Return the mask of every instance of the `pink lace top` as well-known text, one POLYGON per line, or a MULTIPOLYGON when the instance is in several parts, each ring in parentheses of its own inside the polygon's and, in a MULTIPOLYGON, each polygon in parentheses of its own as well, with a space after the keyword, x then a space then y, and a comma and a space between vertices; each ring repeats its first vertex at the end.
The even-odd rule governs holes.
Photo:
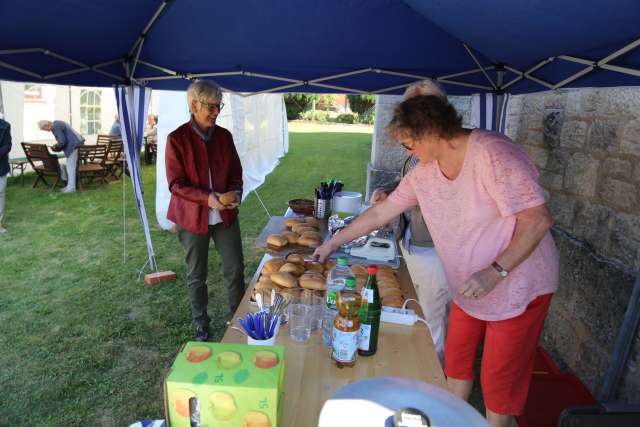
POLYGON ((545 203, 543 192, 537 182, 538 172, 525 153, 502 134, 475 129, 471 134, 462 168, 455 180, 449 180, 441 172, 437 162, 421 163, 406 176, 388 199, 404 209, 419 204, 439 255, 442 261, 454 301, 467 313, 477 318, 490 321, 512 318, 522 313, 530 302, 538 296, 554 292, 558 286, 559 268, 557 250, 550 233, 546 234, 532 254, 518 266, 487 295, 479 299, 470 299, 459 294, 460 288, 473 273, 489 266, 509 244, 515 229, 515 213, 545 203))

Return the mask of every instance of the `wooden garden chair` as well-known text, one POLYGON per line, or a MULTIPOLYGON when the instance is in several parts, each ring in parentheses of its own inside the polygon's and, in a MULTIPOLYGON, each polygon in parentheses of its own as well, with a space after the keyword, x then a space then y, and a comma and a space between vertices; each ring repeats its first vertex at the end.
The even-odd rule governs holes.
POLYGON ((84 145, 78 146, 78 156, 76 174, 78 186, 81 191, 82 189, 82 181, 87 179, 90 184, 96 178, 100 179, 101 185, 108 184, 107 179, 108 169, 106 165, 107 145, 101 144, 94 145, 84 145))
POLYGON ((45 177, 55 178, 55 181, 50 188, 51 192, 62 182, 61 167, 57 156, 53 155, 45 144, 29 143, 22 142, 21 144, 26 155, 27 159, 36 173, 37 177, 33 184, 32 188, 36 188, 41 181, 48 186, 48 184, 45 177))
POLYGON ((126 161, 123 155, 123 143, 121 139, 112 139, 108 145, 106 158, 105 165, 108 170, 108 174, 112 176, 114 180, 118 180, 122 176, 124 169, 126 166, 126 161))

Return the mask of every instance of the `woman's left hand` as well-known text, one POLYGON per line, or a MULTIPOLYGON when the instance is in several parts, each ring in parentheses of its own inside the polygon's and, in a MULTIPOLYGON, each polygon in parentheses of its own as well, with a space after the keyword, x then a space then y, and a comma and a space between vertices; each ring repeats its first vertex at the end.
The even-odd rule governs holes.
POLYGON ((479 299, 490 293, 496 286, 500 280, 500 277, 492 267, 488 267, 473 274, 461 288, 459 292, 461 295, 473 299, 479 299))

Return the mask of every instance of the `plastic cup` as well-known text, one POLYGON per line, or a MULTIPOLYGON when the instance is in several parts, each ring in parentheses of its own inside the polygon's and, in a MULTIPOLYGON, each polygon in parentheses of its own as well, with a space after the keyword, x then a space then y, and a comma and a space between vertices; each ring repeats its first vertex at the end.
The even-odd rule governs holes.
POLYGON ((312 309, 310 305, 296 303, 296 304, 289 304, 289 321, 288 321, 291 339, 296 342, 305 342, 309 340, 311 332, 312 314, 312 309))

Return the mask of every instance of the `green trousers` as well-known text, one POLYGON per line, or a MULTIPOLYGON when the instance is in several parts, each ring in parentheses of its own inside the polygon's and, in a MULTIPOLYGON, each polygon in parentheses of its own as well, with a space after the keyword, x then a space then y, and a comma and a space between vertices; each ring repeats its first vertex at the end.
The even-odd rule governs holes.
POLYGON ((212 239, 216 249, 222 258, 222 264, 223 282, 228 291, 229 318, 234 314, 244 294, 245 289, 244 276, 244 265, 239 221, 237 219, 230 227, 226 227, 221 223, 208 227, 208 234, 196 234, 178 227, 178 238, 185 250, 186 254, 188 293, 194 323, 199 326, 209 326, 210 319, 207 312, 208 302, 208 290, 207 285, 209 240, 212 239))

